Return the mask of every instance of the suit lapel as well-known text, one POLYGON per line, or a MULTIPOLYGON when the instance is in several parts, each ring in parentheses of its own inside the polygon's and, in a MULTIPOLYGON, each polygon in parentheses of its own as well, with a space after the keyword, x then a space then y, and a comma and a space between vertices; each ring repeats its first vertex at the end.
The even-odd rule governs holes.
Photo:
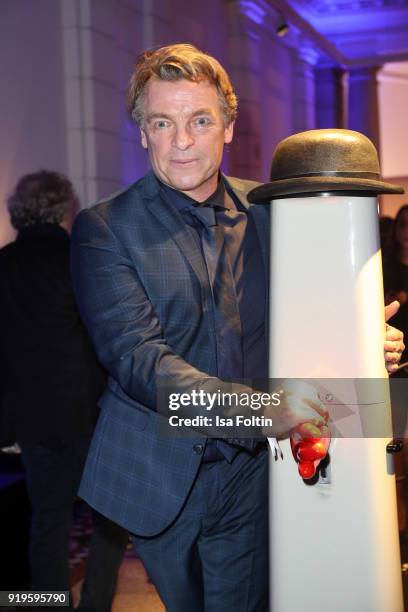
POLYGON ((223 177, 233 190, 235 194, 251 216, 254 221, 258 235, 260 245, 264 264, 267 275, 266 282, 268 287, 269 279, 269 273, 267 272, 269 268, 269 237, 270 233, 269 226, 269 214, 264 205, 249 205, 247 198, 247 192, 257 185, 251 181, 250 187, 246 186, 244 181, 230 177, 223 177))
MULTIPOLYGON (((201 250, 187 228, 180 214, 162 197, 159 184, 153 173, 152 171, 146 175, 144 183, 144 196, 148 202, 146 207, 176 243, 200 281, 202 287, 211 294, 206 265, 201 250)), ((224 177, 226 181, 253 219, 258 234, 264 266, 266 293, 266 325, 268 330, 269 279, 269 212, 264 205, 248 205, 247 194, 250 188, 255 187, 256 183, 228 177, 224 177)))
POLYGON ((223 177, 233 190, 235 194, 251 216, 254 221, 259 240, 264 265, 265 285, 266 289, 265 294, 266 299, 265 310, 265 319, 266 339, 269 335, 269 289, 270 263, 270 249, 269 245, 270 239, 270 216, 269 209, 262 205, 249 205, 247 198, 247 193, 258 184, 251 181, 244 181, 231 177, 223 177))
POLYGON ((147 207, 149 211, 169 234, 176 243, 187 260, 203 286, 210 290, 206 266, 200 249, 195 240, 186 227, 186 225, 181 216, 162 196, 159 185, 153 173, 151 171, 146 177, 144 188, 144 195, 148 202, 147 207))

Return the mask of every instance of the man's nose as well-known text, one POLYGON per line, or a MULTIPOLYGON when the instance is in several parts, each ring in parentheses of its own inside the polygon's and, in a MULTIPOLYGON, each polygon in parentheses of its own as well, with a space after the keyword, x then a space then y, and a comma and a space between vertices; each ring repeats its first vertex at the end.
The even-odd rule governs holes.
POLYGON ((192 145, 194 141, 188 127, 184 126, 178 126, 175 131, 173 141, 174 146, 181 150, 185 150, 192 145))

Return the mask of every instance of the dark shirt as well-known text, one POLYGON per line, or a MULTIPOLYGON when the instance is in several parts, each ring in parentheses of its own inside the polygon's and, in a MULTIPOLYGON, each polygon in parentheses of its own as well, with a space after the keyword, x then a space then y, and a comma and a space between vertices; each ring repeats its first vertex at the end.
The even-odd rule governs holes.
POLYGON ((97 360, 92 344, 82 323, 73 292, 70 274, 70 241, 68 233, 56 224, 41 224, 21 229, 16 241, 0 249, 0 417, 1 425, 15 430, 16 440, 48 444, 57 444, 88 432, 93 428, 98 413, 97 400, 105 387, 105 376, 97 360))
MULTIPOLYGON (((244 379, 252 379, 267 378, 268 374, 267 361, 267 347, 265 333, 265 304, 266 298, 265 275, 259 240, 254 222, 251 216, 233 192, 225 188, 225 181, 221 178, 216 191, 204 202, 198 203, 188 196, 161 183, 162 192, 173 207, 180 212, 186 224, 190 226, 198 244, 201 244, 198 227, 193 217, 186 213, 190 207, 199 205, 204 206, 232 207, 242 213, 240 220, 231 228, 225 228, 232 234, 228 244, 228 251, 232 269, 241 322, 242 335, 241 342, 242 350, 243 370, 242 374, 244 379)), ((223 377, 223 373, 219 371, 218 376, 223 377)))
MULTIPOLYGON (((252 379, 267 378, 267 350, 265 332, 265 302, 266 298, 265 275, 258 235, 252 218, 233 192, 227 189, 222 176, 215 192, 203 202, 199 203, 183 193, 161 183, 161 190, 164 197, 180 214, 201 248, 200 225, 195 216, 189 213, 194 206, 212 206, 219 209, 229 209, 240 213, 233 225, 229 223, 227 216, 217 216, 218 222, 222 224, 235 287, 235 292, 241 323, 241 342, 242 362, 237 367, 240 371, 234 378, 252 379)), ((231 447, 224 441, 211 439, 207 442, 204 458, 205 462, 226 458, 231 462, 239 451, 236 447, 231 447)), ((231 378, 230 371, 226 374, 228 362, 228 347, 223 346, 223 359, 218 356, 218 377, 226 379, 231 378)), ((218 311, 214 300, 214 310, 216 318, 216 334, 221 325, 229 325, 218 311)), ((218 348, 220 343, 216 337, 218 348)))

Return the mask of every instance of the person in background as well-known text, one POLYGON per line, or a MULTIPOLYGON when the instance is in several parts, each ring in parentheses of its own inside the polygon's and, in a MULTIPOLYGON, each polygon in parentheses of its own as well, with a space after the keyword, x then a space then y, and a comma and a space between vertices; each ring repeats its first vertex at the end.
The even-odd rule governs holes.
MULTIPOLYGON (((385 304, 397 299, 401 305, 399 310, 389 321, 407 334, 408 330, 408 204, 401 207, 392 223, 388 240, 382 243, 383 257, 384 284, 385 304)), ((403 563, 408 560, 407 511, 408 491, 407 484, 408 462, 407 426, 405 414, 406 402, 406 393, 404 383, 400 381, 391 381, 391 394, 394 417, 397 423, 398 437, 404 437, 404 444, 402 452, 395 454, 395 462, 398 520, 401 539, 401 555, 403 563)), ((406 348, 402 355, 400 369, 394 374, 394 378, 408 378, 408 353, 406 348)))
MULTIPOLYGON (((30 557, 32 586, 34 590, 69 590, 69 540, 74 502, 93 430, 98 416, 97 400, 106 386, 106 376, 98 361, 79 314, 71 284, 69 259, 70 243, 68 229, 76 197, 71 182, 61 174, 44 170, 21 177, 7 201, 12 225, 18 231, 17 239, 0 250, 0 402, 8 424, 9 432, 14 430, 15 438, 21 448, 32 512, 30 536, 30 557)), ((80 608, 104 612, 110 610, 119 567, 128 541, 128 532, 103 517, 98 515, 91 543, 88 570, 83 587, 80 608)))
POLYGON ((390 248, 392 241, 392 237, 394 221, 391 217, 387 216, 383 216, 379 218, 380 241, 381 246, 383 261, 390 248))
MULTIPOLYGON (((397 327, 406 334, 408 333, 408 203, 400 208, 395 218, 390 240, 387 247, 384 252, 384 280, 385 302, 388 303, 397 300, 400 302, 400 308, 396 314, 389 320, 390 324, 397 327)), ((408 351, 405 347, 401 360, 402 364, 408 360, 408 351)))

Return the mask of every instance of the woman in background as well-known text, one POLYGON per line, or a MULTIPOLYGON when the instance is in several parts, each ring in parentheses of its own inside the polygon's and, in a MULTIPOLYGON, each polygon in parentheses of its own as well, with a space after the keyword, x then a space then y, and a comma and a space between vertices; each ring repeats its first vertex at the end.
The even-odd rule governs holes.
MULTIPOLYGON (((396 299, 401 303, 400 309, 390 320, 390 324, 396 326, 406 334, 408 330, 408 203, 399 209, 395 219, 388 240, 382 241, 383 259, 385 303, 389 303, 396 299)), ((397 419, 398 437, 403 437, 404 441, 403 452, 394 454, 395 464, 399 531, 401 538, 401 557, 403 562, 408 559, 407 516, 407 492, 408 454, 407 426, 406 417, 401 420, 397 419)), ((406 404, 405 387, 397 383, 391 385, 392 407, 401 406, 401 410, 395 410, 400 416, 405 412, 406 404)), ((408 373, 408 367, 402 367, 408 360, 408 353, 406 348, 402 355, 400 369, 394 376, 398 378, 406 378, 408 373)))
MULTIPOLYGON (((384 280, 385 300, 386 304, 396 299, 400 302, 401 306, 399 310, 389 322, 392 325, 400 329, 406 334, 408 333, 408 203, 400 208, 395 219, 391 240, 388 249, 385 250, 384 257, 384 280)), ((401 365, 408 360, 408 349, 406 348, 401 359, 401 365)))

